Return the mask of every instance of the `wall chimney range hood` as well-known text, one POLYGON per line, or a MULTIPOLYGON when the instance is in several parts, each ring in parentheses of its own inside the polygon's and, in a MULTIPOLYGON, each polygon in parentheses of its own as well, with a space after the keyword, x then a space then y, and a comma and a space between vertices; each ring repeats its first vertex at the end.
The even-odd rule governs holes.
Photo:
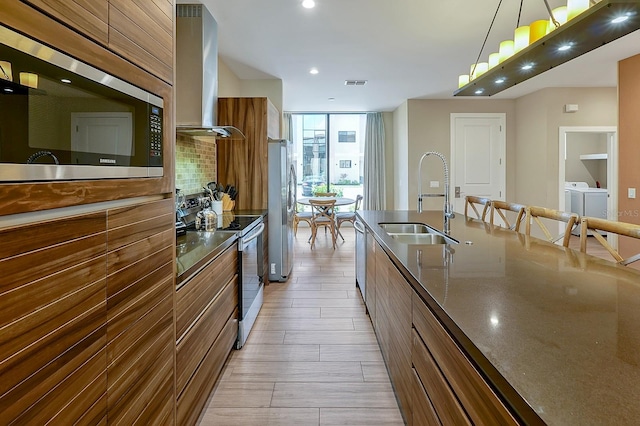
POLYGON ((217 126, 218 64, 217 33, 217 23, 206 7, 201 4, 176 4, 176 80, 175 84, 176 104, 176 133, 194 136, 208 136, 218 138, 246 139, 244 135, 239 129, 232 126, 217 126))

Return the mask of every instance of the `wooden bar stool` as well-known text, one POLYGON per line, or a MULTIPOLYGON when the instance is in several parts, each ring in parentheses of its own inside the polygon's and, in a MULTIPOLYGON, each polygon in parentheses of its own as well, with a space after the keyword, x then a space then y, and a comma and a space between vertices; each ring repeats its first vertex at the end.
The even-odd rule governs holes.
POLYGON ((640 260, 640 253, 634 255, 625 259, 618 253, 598 231, 603 231, 633 238, 640 239, 640 225, 631 224, 623 222, 611 221, 606 219, 589 217, 582 217, 580 223, 581 227, 580 244, 580 251, 587 253, 587 243, 588 231, 593 230, 592 234, 599 243, 612 255, 616 262, 623 265, 627 265, 636 261, 640 260))
POLYGON ((563 241, 562 245, 568 248, 571 232, 574 227, 578 225, 579 221, 579 216, 575 213, 564 212, 558 210, 535 206, 527 206, 525 209, 525 234, 530 235, 532 222, 536 222, 549 242, 555 243, 560 240, 563 241), (540 218, 545 218, 566 223, 564 232, 559 235, 554 237, 549 231, 540 218))
POLYGON ((525 216, 525 210, 526 206, 521 204, 507 202, 499 200, 491 200, 490 224, 495 226, 495 212, 499 216, 506 227, 511 230, 518 232, 521 224, 525 216), (514 212, 516 216, 513 224, 510 223, 507 212, 514 212))
POLYGON ((468 216, 468 209, 469 205, 476 214, 476 218, 485 221, 487 213, 490 207, 491 202, 492 201, 488 198, 473 196, 465 196, 465 203, 464 214, 466 219, 468 216), (483 206, 482 213, 480 213, 476 205, 483 206))

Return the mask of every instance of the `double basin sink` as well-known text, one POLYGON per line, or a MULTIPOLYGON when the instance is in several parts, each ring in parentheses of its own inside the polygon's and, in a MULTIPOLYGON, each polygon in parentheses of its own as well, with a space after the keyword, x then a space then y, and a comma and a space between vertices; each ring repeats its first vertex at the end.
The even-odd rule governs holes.
POLYGON ((399 243, 414 245, 456 244, 458 244, 458 241, 425 224, 419 223, 379 223, 379 225, 388 235, 399 243))

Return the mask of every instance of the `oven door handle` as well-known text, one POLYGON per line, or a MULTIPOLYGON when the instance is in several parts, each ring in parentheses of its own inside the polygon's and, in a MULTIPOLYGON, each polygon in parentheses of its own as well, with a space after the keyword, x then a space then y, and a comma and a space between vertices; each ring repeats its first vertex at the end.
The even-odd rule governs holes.
POLYGON ((255 228, 257 228, 256 230, 251 236, 245 237, 242 240, 245 245, 255 239, 260 235, 261 235, 265 227, 264 223, 262 223, 255 228))
POLYGON ((353 225, 356 231, 362 234, 366 231, 365 230, 364 227, 360 221, 356 220, 353 225))

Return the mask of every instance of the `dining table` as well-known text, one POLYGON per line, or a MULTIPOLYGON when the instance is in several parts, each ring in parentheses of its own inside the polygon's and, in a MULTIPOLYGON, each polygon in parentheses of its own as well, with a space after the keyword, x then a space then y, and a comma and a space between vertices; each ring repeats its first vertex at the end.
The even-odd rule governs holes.
POLYGON ((336 207, 340 206, 344 206, 356 203, 355 199, 344 197, 332 197, 322 196, 320 197, 306 197, 297 199, 297 203, 304 205, 311 205, 310 200, 320 200, 324 201, 335 200, 335 205, 336 207))
MULTIPOLYGON (((354 204, 357 200, 350 198, 346 197, 328 196, 317 196, 313 197, 307 197, 299 198, 296 202, 300 204, 309 206, 311 205, 310 200, 317 200, 326 201, 335 200, 335 207, 344 206, 351 205, 349 204, 354 204)), ((339 229, 336 226, 336 238, 338 235, 342 236, 339 229)), ((311 237, 308 239, 311 240, 311 237)))

